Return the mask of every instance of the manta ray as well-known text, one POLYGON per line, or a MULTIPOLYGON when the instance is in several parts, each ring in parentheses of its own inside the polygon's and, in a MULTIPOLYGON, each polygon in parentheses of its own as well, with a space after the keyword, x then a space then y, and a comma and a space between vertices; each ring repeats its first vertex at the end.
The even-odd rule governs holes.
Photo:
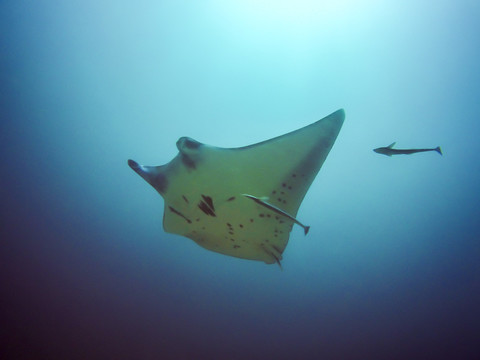
POLYGON ((329 153, 341 129, 346 114, 341 109, 318 121, 298 130, 256 144, 237 148, 220 148, 201 143, 189 137, 181 137, 176 143, 179 153, 169 163, 159 166, 145 166, 128 159, 128 165, 152 186, 164 199, 163 227, 166 232, 187 237, 206 249, 223 254, 240 258, 261 261, 270 264, 276 263, 281 266, 282 255, 287 245, 290 233, 294 224, 301 226, 306 234, 310 228, 296 219, 301 202, 329 153))

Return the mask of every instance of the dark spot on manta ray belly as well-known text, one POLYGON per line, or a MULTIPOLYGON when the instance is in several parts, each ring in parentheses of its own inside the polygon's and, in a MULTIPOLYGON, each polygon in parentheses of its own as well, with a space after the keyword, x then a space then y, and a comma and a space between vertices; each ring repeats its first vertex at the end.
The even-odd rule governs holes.
POLYGON ((203 211, 206 215, 216 217, 216 215, 204 202, 200 202, 198 205, 199 209, 203 211))
POLYGON ((213 202, 213 199, 210 197, 202 194, 202 199, 204 199, 199 202, 198 206, 206 215, 216 217, 215 210, 213 202))
POLYGON ((214 207, 212 198, 208 196, 201 194, 203 195, 201 195, 203 199, 212 210, 215 211, 215 208, 214 207))

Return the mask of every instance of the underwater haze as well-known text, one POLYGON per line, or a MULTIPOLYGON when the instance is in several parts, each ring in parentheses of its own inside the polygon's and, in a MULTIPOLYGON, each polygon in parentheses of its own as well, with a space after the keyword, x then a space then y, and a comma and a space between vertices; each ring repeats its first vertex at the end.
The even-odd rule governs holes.
POLYGON ((479 2, 472 0, 407 1, 301 0, 229 1, 5 0, 0 3, 0 113, 1 195, 0 260, 2 359, 478 359, 480 355, 480 164, 478 138, 480 133, 479 2), (297 218, 311 227, 308 236, 295 224, 280 267, 210 252, 187 238, 165 232, 162 225, 164 199, 126 164, 129 158, 146 165, 164 165, 179 153, 175 142, 184 135, 209 145, 229 148, 250 145, 306 126, 341 108, 345 109, 346 120, 332 149, 300 207, 297 218), (388 157, 371 151, 395 142, 398 149, 442 147, 443 156, 430 152, 388 157))

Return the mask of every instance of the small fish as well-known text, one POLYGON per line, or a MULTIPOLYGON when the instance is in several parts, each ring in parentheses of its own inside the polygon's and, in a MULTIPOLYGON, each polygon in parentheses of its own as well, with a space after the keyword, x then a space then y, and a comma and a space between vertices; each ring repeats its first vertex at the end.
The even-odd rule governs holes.
POLYGON ((443 155, 441 148, 439 146, 435 148, 427 149, 393 149, 393 146, 395 146, 396 142, 393 143, 386 147, 382 147, 374 149, 373 151, 377 153, 389 156, 402 154, 407 155, 420 152, 435 151, 437 152, 441 155, 443 155))
POLYGON ((304 230, 305 235, 307 234, 310 228, 310 226, 306 226, 299 221, 294 217, 287 213, 281 209, 265 201, 269 199, 265 197, 256 197, 252 195, 246 194, 241 194, 244 196, 251 199, 257 203, 280 215, 285 217, 289 219, 303 228, 304 230))

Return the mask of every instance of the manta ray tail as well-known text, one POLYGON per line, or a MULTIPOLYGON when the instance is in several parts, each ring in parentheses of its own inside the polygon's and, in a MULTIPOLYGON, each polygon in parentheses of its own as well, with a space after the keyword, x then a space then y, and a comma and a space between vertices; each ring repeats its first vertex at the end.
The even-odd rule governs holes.
POLYGON ((443 153, 440 146, 439 145, 436 149, 435 147, 435 151, 436 151, 441 155, 443 156, 443 153))

